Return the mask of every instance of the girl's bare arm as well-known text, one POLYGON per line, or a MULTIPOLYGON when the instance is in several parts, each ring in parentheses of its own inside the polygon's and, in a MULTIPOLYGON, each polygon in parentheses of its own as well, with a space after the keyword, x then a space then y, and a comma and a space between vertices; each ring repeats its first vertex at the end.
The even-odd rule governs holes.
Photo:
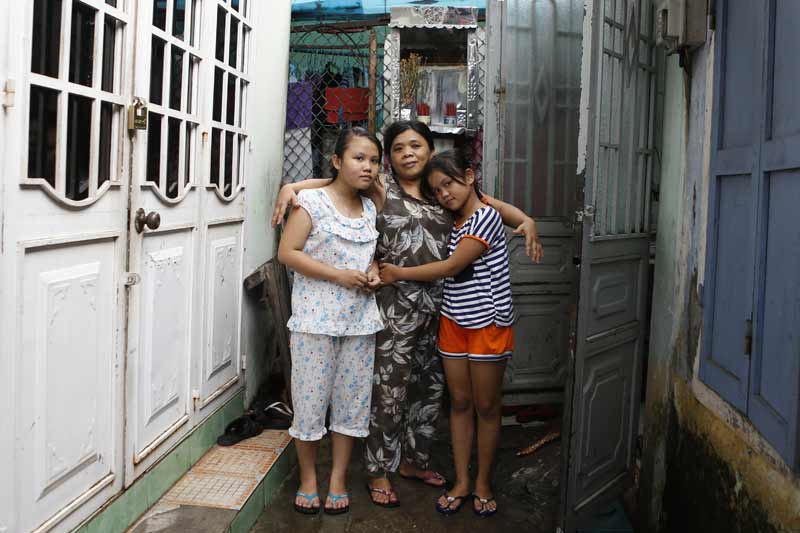
POLYGON ((401 267, 386 263, 380 264, 380 277, 382 283, 389 284, 399 280, 404 280, 430 282, 443 278, 455 276, 487 251, 487 247, 485 243, 476 239, 466 237, 461 239, 453 254, 446 259, 414 267, 401 267))
MULTIPOLYGON (((296 195, 302 190, 320 188, 325 186, 331 183, 332 179, 308 179, 301 181, 284 185, 280 190, 278 195, 271 219, 271 224, 274 229, 283 219, 288 209, 300 206, 296 195)), ((384 203, 386 195, 382 175, 379 175, 365 193, 373 202, 378 210, 381 211, 384 203)))
POLYGON ((482 192, 480 200, 498 211, 505 225, 515 228, 514 233, 518 235, 523 235, 525 239, 526 249, 526 253, 534 262, 539 263, 543 257, 543 252, 541 244, 538 237, 538 233, 534 219, 525 214, 522 210, 508 203, 492 197, 482 192))

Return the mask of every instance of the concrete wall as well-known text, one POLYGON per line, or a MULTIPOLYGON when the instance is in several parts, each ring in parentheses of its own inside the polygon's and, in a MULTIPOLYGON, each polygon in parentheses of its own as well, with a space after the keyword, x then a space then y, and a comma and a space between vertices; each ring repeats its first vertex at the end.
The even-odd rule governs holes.
MULTIPOLYGON (((12 412, 14 402, 13 385, 7 377, 11 374, 11 356, 0 349, 0 402, 6 409, 0 409, 0 471, 5 477, 13 473, 13 418, 4 414, 12 412)), ((5 288, 10 286, 6 280, 10 260, 4 252, 6 246, 5 223, 5 194, 6 180, 0 175, 0 303, 6 298, 5 288)), ((8 16, 10 2, 1 2, 0 7, 0 101, 3 97, 2 86, 7 77, 8 67, 8 40, 12 18, 8 16)), ((0 531, 10 531, 12 517, 14 512, 13 505, 14 499, 13 488, 10 483, 0 482, 0 531)), ((5 150, 6 110, 0 106, 0 162, 7 161, 5 150)), ((0 335, 10 335, 11 322, 5 315, 4 306, 0 305, 0 335)), ((0 169, 8 166, 0 164, 0 169)))
POLYGON ((700 302, 704 272, 713 64, 713 41, 693 55, 686 73, 680 68, 676 56, 668 57, 665 70, 663 137, 661 152, 661 177, 656 260, 641 489, 642 531, 723 532, 800 531, 800 482, 747 419, 698 380, 698 352, 702 331, 702 308, 700 302))
MULTIPOLYGON (((246 198, 245 247, 243 268, 245 277, 276 254, 277 235, 269 223, 275 198, 280 184, 283 160, 283 141, 288 71, 289 31, 292 6, 288 0, 273 2, 252 2, 254 25, 256 29, 251 64, 253 71, 252 89, 248 97, 249 112, 248 125, 251 135, 249 167, 246 178, 246 198)), ((242 350, 246 354, 245 387, 245 405, 249 404, 266 375, 269 361, 274 351, 270 318, 256 296, 245 294, 244 301, 242 350)))

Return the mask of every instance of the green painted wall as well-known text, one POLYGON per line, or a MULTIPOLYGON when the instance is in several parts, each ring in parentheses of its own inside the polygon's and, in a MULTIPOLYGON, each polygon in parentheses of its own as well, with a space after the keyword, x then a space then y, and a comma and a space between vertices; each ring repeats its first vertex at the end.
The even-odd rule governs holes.
POLYGON ((124 531, 148 509, 215 444, 217 436, 221 434, 228 423, 242 414, 244 393, 241 391, 196 428, 170 452, 127 489, 112 500, 75 531, 79 533, 111 533, 124 531))

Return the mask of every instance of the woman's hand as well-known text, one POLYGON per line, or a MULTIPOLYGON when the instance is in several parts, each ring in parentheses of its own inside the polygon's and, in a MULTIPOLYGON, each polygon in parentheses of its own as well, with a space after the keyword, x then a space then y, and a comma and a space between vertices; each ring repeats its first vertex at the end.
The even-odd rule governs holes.
POLYGON ((369 293, 381 287, 382 283, 380 276, 378 264, 374 261, 367 271, 367 284, 365 288, 369 293))
POLYGON ((364 272, 352 269, 340 269, 337 273, 336 277, 334 281, 339 284, 349 289, 356 289, 354 288, 362 289, 366 288, 368 279, 367 278, 367 274, 364 272))
POLYGON ((388 263, 380 263, 380 278, 381 282, 385 285, 391 284, 400 279, 400 273, 401 267, 388 263))
POLYGON ((287 184, 280 188, 271 220, 271 224, 273 228, 283 221, 286 212, 289 207, 299 207, 299 201, 292 184, 287 184))
POLYGON ((525 241, 526 255, 532 259, 536 263, 542 262, 543 254, 543 249, 541 243, 538 238, 535 222, 532 218, 529 217, 524 221, 512 232, 517 235, 524 235, 525 241))

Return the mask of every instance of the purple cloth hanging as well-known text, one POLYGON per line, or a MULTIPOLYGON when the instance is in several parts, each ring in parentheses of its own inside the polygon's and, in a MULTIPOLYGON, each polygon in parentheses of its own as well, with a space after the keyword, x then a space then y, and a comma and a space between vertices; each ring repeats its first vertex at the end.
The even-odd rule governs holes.
POLYGON ((312 109, 313 97, 312 99, 313 86, 313 82, 309 81, 303 81, 288 84, 286 120, 286 129, 306 128, 311 126, 313 116, 312 109))

